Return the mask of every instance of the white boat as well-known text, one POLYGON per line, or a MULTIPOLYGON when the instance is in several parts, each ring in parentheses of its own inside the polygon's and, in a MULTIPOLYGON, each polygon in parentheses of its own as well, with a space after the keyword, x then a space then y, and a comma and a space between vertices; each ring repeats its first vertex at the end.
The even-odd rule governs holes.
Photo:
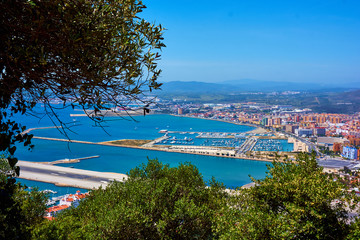
POLYGON ((52 190, 46 189, 47 190, 43 190, 42 192, 47 193, 56 194, 57 192, 52 190))

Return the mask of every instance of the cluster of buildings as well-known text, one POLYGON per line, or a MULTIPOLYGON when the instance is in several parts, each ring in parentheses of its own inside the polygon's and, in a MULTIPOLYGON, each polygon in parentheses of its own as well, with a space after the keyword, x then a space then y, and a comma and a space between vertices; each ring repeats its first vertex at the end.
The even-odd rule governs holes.
POLYGON ((279 131, 301 138, 306 139, 314 143, 324 151, 339 154, 344 158, 355 160, 360 160, 360 113, 350 114, 313 113, 311 109, 296 109, 290 105, 269 105, 261 103, 249 102, 244 103, 228 104, 176 104, 172 105, 172 112, 176 114, 221 120, 264 127, 275 131, 279 131))
POLYGON ((72 207, 77 207, 82 199, 83 199, 89 196, 89 193, 82 193, 81 194, 79 190, 74 194, 67 194, 63 196, 61 196, 57 198, 55 196, 56 201, 50 201, 50 204, 54 205, 48 208, 47 207, 46 213, 44 217, 45 218, 49 220, 54 220, 57 214, 64 210, 65 209, 72 207), (58 202, 57 204, 55 203, 58 202))
POLYGON ((359 114, 350 115, 340 114, 305 114, 299 116, 299 121, 295 122, 286 123, 284 130, 287 132, 292 133, 300 137, 313 139, 321 149, 328 153, 331 152, 340 154, 344 158, 354 160, 360 160, 360 119, 359 114))

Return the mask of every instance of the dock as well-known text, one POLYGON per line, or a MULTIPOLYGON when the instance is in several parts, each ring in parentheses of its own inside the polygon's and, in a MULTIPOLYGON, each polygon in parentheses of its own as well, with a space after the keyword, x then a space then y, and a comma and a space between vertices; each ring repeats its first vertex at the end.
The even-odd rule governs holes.
POLYGON ((82 160, 97 158, 101 157, 98 155, 94 155, 96 156, 91 156, 79 158, 67 159, 69 158, 57 160, 49 162, 42 162, 40 163, 52 165, 58 164, 71 163, 77 163, 81 161, 82 160))
POLYGON ((82 188, 87 189, 96 189, 100 187, 105 187, 113 181, 117 181, 124 182, 128 177, 127 175, 118 173, 102 172, 79 169, 49 165, 40 163, 24 161, 18 161, 17 166, 21 167, 20 168, 20 174, 19 178, 30 180, 37 181, 45 182, 54 184, 58 186, 65 186, 82 188))
POLYGON ((22 134, 26 134, 29 133, 34 130, 49 129, 58 128, 56 129, 61 128, 63 127, 61 126, 51 126, 47 127, 44 127, 30 128, 22 132, 22 134))
POLYGON ((95 145, 98 143, 87 141, 75 140, 63 139, 55 138, 45 137, 35 136, 32 138, 36 139, 49 140, 54 141, 69 142, 78 143, 91 144, 95 144, 95 145))
MULTIPOLYGON (((105 117, 113 117, 122 116, 120 117, 129 116, 134 116, 143 115, 144 113, 144 109, 137 109, 133 110, 124 110, 120 111, 108 110, 101 110, 95 114, 95 111, 93 110, 86 110, 86 112, 78 114, 70 114, 70 117, 92 117, 96 116, 105 117)), ((151 113, 146 113, 149 114, 151 113)))
POLYGON ((169 136, 165 135, 163 136, 158 138, 150 142, 143 145, 141 146, 146 148, 149 147, 153 147, 154 144, 155 146, 155 144, 160 142, 164 140, 169 138, 169 136))
POLYGON ((250 137, 252 138, 248 138, 239 148, 238 150, 237 148, 237 153, 240 154, 245 153, 252 150, 256 144, 258 140, 258 138, 254 137, 250 137))

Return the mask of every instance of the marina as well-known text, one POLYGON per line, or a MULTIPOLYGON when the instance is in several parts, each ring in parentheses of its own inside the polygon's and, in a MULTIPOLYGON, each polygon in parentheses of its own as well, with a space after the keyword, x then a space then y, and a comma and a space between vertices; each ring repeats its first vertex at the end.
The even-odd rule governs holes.
POLYGON ((284 148, 280 141, 281 140, 275 139, 270 139, 266 140, 262 139, 259 139, 256 144, 253 148, 252 150, 255 151, 276 151, 274 152, 284 151, 284 148))
MULTIPOLYGON (((189 161, 195 165, 203 175, 206 181, 214 177, 230 188, 244 185, 250 182, 249 174, 258 178, 264 175, 267 162, 245 160, 247 156, 230 157, 235 154, 235 148, 244 143, 247 136, 253 136, 246 133, 256 128, 223 122, 202 119, 178 117, 167 115, 150 115, 145 117, 139 116, 134 117, 136 121, 119 120, 115 117, 110 118, 106 123, 106 133, 103 129, 91 127, 93 123, 88 118, 69 118, 70 121, 74 120, 78 123, 71 128, 73 132, 69 132, 70 143, 56 128, 35 129, 30 133, 35 135, 33 142, 35 147, 31 152, 19 145, 17 153, 18 158, 25 161, 42 162, 52 162, 58 160, 77 159, 89 156, 99 156, 78 162, 70 163, 58 163, 57 166, 62 166, 77 170, 89 170, 99 172, 109 172, 126 173, 133 168, 147 162, 148 158, 153 159, 158 158, 161 162, 175 166, 182 162, 189 161), (153 147, 148 146, 136 147, 122 147, 102 143, 108 141, 114 141, 120 139, 145 139, 158 142, 153 142, 153 147), (204 132, 209 138, 195 137, 204 132), (170 132, 166 137, 164 133, 159 133, 160 129, 170 132), (224 133, 225 138, 215 138, 220 133, 224 133), (166 144, 159 142, 162 140, 167 140, 166 144), (176 137, 170 141, 170 137, 176 137), (232 136, 228 137, 230 132, 232 136), (234 149, 225 149, 229 147, 234 149), (160 146, 168 146, 163 148, 160 146)), ((51 126, 49 122, 43 121, 39 123, 37 119, 33 121, 29 117, 29 128, 33 128, 51 126)), ((61 173, 53 172, 60 175, 50 174, 50 177, 61 177, 61 173)), ((280 140, 283 144, 291 147, 286 140, 280 140)), ((21 166, 21 175, 25 176, 25 169, 21 166)), ((52 189, 47 185, 45 189, 52 189)), ((98 184, 104 184, 98 180, 98 184)))
MULTIPOLYGON (((273 134, 263 134, 259 135, 242 133, 214 132, 189 132, 171 131, 161 130, 161 133, 166 133, 163 137, 156 140, 153 144, 158 145, 167 145, 171 146, 176 145, 183 146, 190 145, 197 146, 212 147, 229 148, 236 149, 237 154, 243 154, 250 151, 273 151, 277 152, 286 151, 290 152, 294 150, 291 142, 290 144, 286 139, 276 139, 273 134)), ((148 147, 152 144, 147 144, 148 147)))
POLYGON ((56 197, 52 197, 48 202, 47 204, 48 208, 46 209, 46 213, 44 217, 45 218, 49 220, 55 220, 53 219, 57 217, 55 216, 64 210, 71 207, 77 207, 80 203, 81 200, 89 196, 88 192, 83 193, 79 190, 74 194, 68 194, 61 196, 56 197))
POLYGON ((251 137, 249 138, 237 149, 237 153, 239 154, 243 154, 249 151, 252 151, 253 148, 256 144, 258 139, 255 137, 251 137))

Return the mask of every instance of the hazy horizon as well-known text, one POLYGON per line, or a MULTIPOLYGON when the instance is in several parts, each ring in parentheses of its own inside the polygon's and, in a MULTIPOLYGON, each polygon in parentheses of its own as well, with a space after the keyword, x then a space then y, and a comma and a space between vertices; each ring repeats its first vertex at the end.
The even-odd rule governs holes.
POLYGON ((163 49, 162 58, 159 65, 163 72, 159 81, 165 82, 174 81, 183 81, 220 82, 243 79, 253 79, 263 81, 302 82, 315 82, 320 84, 343 83, 360 83, 360 2, 352 0, 347 1, 343 0, 316 1, 312 0, 296 1, 276 1, 252 0, 220 2, 211 0, 207 1, 175 1, 145 0, 143 4, 147 6, 142 15, 151 22, 161 25, 167 29, 164 35, 167 47, 163 49))
MULTIPOLYGON (((310 83, 310 81, 296 81, 276 80, 270 80, 258 79, 242 78, 244 79, 239 79, 221 80, 217 81, 215 80, 213 81, 204 79, 202 80, 185 80, 187 79, 181 80, 170 80, 165 82, 200 82, 207 83, 226 84, 230 84, 247 82, 247 83, 251 81, 258 82, 269 82, 288 83, 310 83)), ((335 81, 333 82, 316 82, 316 84, 322 85, 327 86, 325 85, 333 86, 337 86, 343 83, 344 82, 339 81, 335 81)), ((356 81, 349 81, 345 83, 354 84, 359 84, 359 86, 355 86, 356 88, 360 88, 360 80, 356 81)))

